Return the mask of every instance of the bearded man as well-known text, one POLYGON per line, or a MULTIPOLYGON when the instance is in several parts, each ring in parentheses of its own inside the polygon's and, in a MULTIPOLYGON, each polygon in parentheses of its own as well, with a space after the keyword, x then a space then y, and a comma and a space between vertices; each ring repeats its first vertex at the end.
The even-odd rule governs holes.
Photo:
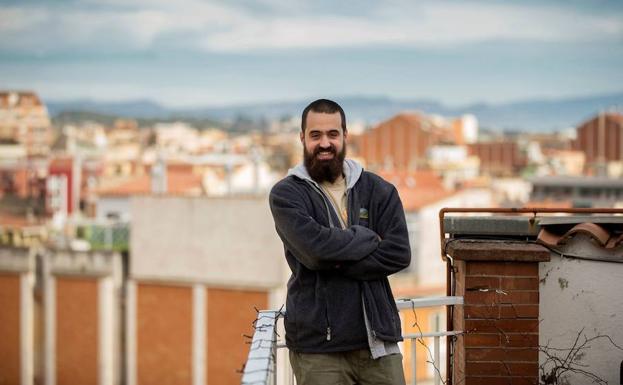
POLYGON ((287 261, 292 273, 288 283, 285 320, 286 338, 290 360, 298 385, 367 384, 404 384, 402 358, 397 343, 402 340, 400 319, 387 277, 407 267, 410 262, 410 249, 403 207, 395 187, 378 176, 363 169, 356 161, 345 159, 348 135, 344 110, 336 103, 325 98, 313 102, 303 110, 300 139, 303 145, 304 162, 290 170, 287 176, 272 188, 269 199, 277 233, 283 242, 287 261))

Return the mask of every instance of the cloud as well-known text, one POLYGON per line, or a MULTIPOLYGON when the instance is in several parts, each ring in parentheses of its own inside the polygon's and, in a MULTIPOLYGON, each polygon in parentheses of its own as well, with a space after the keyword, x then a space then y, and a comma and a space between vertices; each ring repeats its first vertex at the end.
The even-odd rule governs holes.
POLYGON ((182 3, 137 1, 126 7, 122 3, 93 1, 84 2, 79 6, 66 5, 62 6, 32 5, 21 7, 0 7, 0 50, 23 52, 46 52, 78 50, 128 51, 152 48, 160 36, 173 33, 194 34, 198 36, 208 33, 213 29, 237 24, 236 13, 223 6, 193 0, 182 3))
POLYGON ((278 49, 309 47, 339 47, 378 44, 405 46, 453 46, 495 40, 514 40, 556 42, 575 42, 619 38, 623 36, 623 18, 585 15, 577 11, 555 7, 534 7, 511 5, 493 5, 454 3, 414 3, 401 4, 379 10, 376 17, 340 16, 307 17, 303 15, 265 20, 249 20, 228 30, 211 34, 205 37, 203 44, 207 49, 230 51, 273 48, 278 49))
POLYGON ((43 3, 20 6, 0 6, 0 52, 65 52, 74 50, 109 52, 157 49, 160 40, 172 36, 183 46, 202 51, 233 52, 273 49, 353 47, 371 45, 386 45, 410 47, 450 47, 494 40, 562 42, 595 41, 606 39, 619 41, 623 35, 623 17, 619 14, 590 14, 570 7, 495 3, 389 1, 368 7, 365 12, 328 12, 333 8, 321 4, 316 8, 287 6, 282 0, 264 0, 251 7, 223 2, 219 3, 196 0, 186 0, 173 2, 161 0, 114 1, 91 0, 80 3, 54 6, 43 3))

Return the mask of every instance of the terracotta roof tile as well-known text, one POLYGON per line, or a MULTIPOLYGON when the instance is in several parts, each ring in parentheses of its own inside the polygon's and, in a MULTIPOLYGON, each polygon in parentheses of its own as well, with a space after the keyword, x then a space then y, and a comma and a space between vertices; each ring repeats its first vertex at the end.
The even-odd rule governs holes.
POLYGON ((563 241, 571 237, 577 233, 583 233, 588 235, 595 240, 598 241, 601 246, 606 246, 607 243, 610 237, 610 233, 600 226, 594 223, 582 223, 575 226, 561 237, 563 241))
MULTIPOLYGON (((203 191, 202 176, 191 173, 184 173, 170 172, 167 176, 167 195, 200 195, 203 191)), ((98 195, 103 196, 117 196, 146 195, 151 194, 151 179, 150 175, 141 175, 132 178, 114 186, 104 188, 97 190, 98 195)))
POLYGON ((32 226, 40 225, 40 222, 38 221, 33 222, 28 220, 26 216, 16 215, 9 213, 4 212, 0 212, 0 227, 11 228, 22 228, 32 226))
POLYGON ((562 249, 573 244, 576 238, 584 237, 588 237, 595 246, 604 249, 616 249, 623 244, 623 233, 615 227, 595 223, 585 222, 583 223, 575 224, 572 228, 563 233, 559 228, 548 226, 543 226, 539 232, 537 238, 537 242, 551 248, 562 249))
POLYGON ((442 180, 434 171, 430 170, 402 171, 379 171, 378 175, 385 179, 396 186, 412 186, 422 188, 433 188, 437 189, 439 188, 443 189, 443 185, 442 180))
POLYGON ((416 171, 381 171, 377 174, 396 186, 402 201, 405 211, 416 211, 425 206, 436 202, 451 196, 455 194, 455 191, 446 189, 443 185, 442 179, 436 175, 433 171, 427 170, 420 170, 416 171))
POLYGON ((426 206, 447 198, 455 194, 455 192, 446 190, 420 189, 414 188, 415 189, 397 188, 405 211, 417 211, 426 206))

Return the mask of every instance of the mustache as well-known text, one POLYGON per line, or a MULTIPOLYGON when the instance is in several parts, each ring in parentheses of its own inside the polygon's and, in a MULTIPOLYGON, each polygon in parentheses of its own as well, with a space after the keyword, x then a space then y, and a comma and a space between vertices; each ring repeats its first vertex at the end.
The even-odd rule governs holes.
POLYGON ((325 148, 322 148, 319 146, 316 147, 313 152, 313 156, 315 156, 319 154, 321 152, 325 152, 329 151, 330 152, 334 155, 337 155, 337 151, 334 145, 330 144, 329 147, 325 148))

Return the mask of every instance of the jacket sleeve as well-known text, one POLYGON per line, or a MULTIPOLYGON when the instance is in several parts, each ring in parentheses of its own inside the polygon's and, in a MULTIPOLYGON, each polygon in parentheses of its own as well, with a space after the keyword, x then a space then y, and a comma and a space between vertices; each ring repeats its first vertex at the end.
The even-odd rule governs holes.
POLYGON ((381 239, 378 248, 372 252, 366 257, 356 262, 343 267, 342 274, 348 277, 361 280, 377 280, 388 276, 405 268, 410 264, 411 256, 407 226, 403 207, 395 187, 391 186, 391 189, 387 197, 383 200, 384 204, 379 209, 376 215, 377 230, 381 239))
POLYGON ((292 186, 287 183, 279 183, 271 191, 269 201, 277 232, 287 249, 306 267, 312 270, 339 269, 344 262, 355 262, 367 256, 377 248, 379 243, 379 237, 374 231, 362 226, 353 226, 347 229, 331 228, 319 224, 308 212, 299 192, 292 186))

